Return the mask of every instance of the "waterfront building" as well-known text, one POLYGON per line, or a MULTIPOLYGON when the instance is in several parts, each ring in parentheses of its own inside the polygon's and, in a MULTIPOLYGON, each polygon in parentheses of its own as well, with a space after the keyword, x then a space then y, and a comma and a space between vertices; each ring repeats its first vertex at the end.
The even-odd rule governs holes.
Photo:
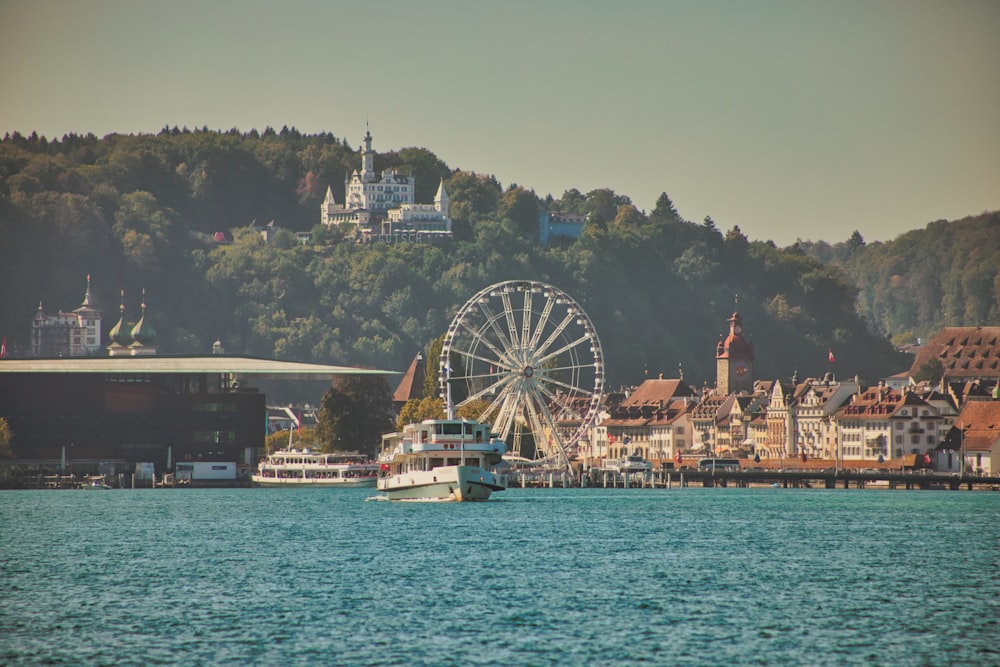
POLYGON ((680 379, 663 379, 661 375, 658 379, 647 379, 619 403, 608 407, 608 414, 600 422, 601 433, 595 435, 595 440, 606 439, 607 445, 606 458, 618 459, 631 455, 641 456, 648 460, 670 460, 676 456, 676 452, 689 449, 691 433, 690 412, 697 400, 695 392, 680 379))
POLYGON ((837 433, 832 416, 861 388, 857 380, 840 382, 836 381, 832 374, 828 374, 822 379, 808 379, 796 393, 799 397, 792 407, 792 418, 795 436, 795 450, 800 456, 804 454, 810 458, 834 459, 837 455, 837 433))
POLYGON ((906 390, 900 391, 881 385, 863 391, 855 395, 849 403, 835 413, 840 449, 840 459, 844 461, 870 459, 891 460, 901 466, 915 465, 918 457, 923 461, 926 454, 932 461, 934 452, 940 445, 938 424, 942 420, 936 408, 914 392, 906 390))
POLYGON ((796 384, 794 380, 791 384, 776 380, 770 386, 770 390, 767 398, 766 425, 767 432, 766 443, 761 453, 762 457, 776 458, 780 460, 791 458, 796 455, 795 442, 794 407, 796 399, 796 384))
POLYGON ((692 446, 695 451, 705 456, 719 455, 718 440, 718 423, 720 415, 728 412, 735 397, 710 392, 703 395, 698 403, 694 406, 690 418, 692 431, 692 446))
POLYGON ((95 304, 91 292, 91 279, 88 274, 85 294, 82 304, 71 312, 46 313, 40 302, 32 323, 31 351, 32 357, 73 357, 94 355, 100 353, 102 312, 95 304))
POLYGON ((765 410, 762 396, 745 394, 732 395, 732 400, 726 401, 720 408, 716 421, 716 440, 718 453, 725 456, 752 457, 756 452, 757 442, 754 437, 752 426, 754 419, 764 414, 765 410))
POLYGON ((957 416, 956 427, 959 431, 958 435, 960 454, 964 466, 962 472, 989 475, 1000 473, 1000 399, 986 402, 976 401, 968 403, 957 416))
POLYGON ((130 471, 139 463, 153 464, 157 476, 172 469, 177 461, 218 461, 252 465, 262 456, 267 421, 264 394, 250 384, 250 380, 330 380, 342 374, 386 374, 382 371, 221 355, 187 357, 129 356, 50 359, 7 359, 0 361, 0 396, 4 396, 3 413, 14 435, 11 446, 15 458, 8 465, 31 466, 52 470, 69 466, 68 471, 130 471))
POLYGON ((353 225, 360 240, 369 241, 376 240, 388 242, 405 241, 416 242, 450 238, 452 234, 452 222, 449 216, 449 200, 442 178, 432 204, 417 204, 414 199, 415 178, 393 169, 388 169, 379 174, 374 169, 375 152, 372 148, 372 135, 366 131, 361 152, 361 171, 355 170, 345 179, 345 203, 337 203, 330 186, 321 205, 321 223, 328 227, 344 224, 353 225))

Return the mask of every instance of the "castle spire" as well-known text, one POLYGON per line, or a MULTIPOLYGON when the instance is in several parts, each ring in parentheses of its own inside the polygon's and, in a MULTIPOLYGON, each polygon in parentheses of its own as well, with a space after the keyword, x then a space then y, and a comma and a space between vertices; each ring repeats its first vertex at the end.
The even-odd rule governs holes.
POLYGON ((91 276, 89 273, 87 276, 87 285, 84 299, 81 305, 87 307, 92 307, 93 305, 91 293, 91 276))

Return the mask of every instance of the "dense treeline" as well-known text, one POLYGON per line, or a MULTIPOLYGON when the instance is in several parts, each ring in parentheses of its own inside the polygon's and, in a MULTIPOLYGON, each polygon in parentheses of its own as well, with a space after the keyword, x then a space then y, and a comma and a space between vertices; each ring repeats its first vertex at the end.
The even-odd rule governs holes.
POLYGON ((715 346, 737 297, 757 352, 756 377, 770 378, 825 373, 828 345, 836 349, 838 373, 875 378, 907 366, 883 336, 874 335, 855 309, 856 291, 839 270, 808 256, 799 245, 781 249, 770 242, 749 240, 736 225, 723 233, 709 217, 697 224, 682 219, 665 193, 651 212, 640 211, 627 197, 605 189, 542 198, 520 185, 501 186, 493 177, 453 170, 426 149, 410 148, 378 155, 376 168, 398 167, 416 176, 417 201, 430 202, 442 177, 451 197, 456 239, 443 245, 364 245, 316 225, 327 185, 342 202, 345 176, 359 165, 357 153, 333 135, 303 135, 293 129, 244 132, 165 129, 156 135, 66 136, 57 141, 14 135, 0 140, 0 280, 5 292, 0 311, 0 331, 12 345, 27 348, 32 314, 41 300, 48 310, 71 309, 80 303, 86 274, 93 274, 93 291, 105 312, 106 330, 116 321, 119 289, 126 289, 127 318, 138 319, 138 290, 147 288, 148 311, 165 353, 205 353, 218 337, 230 353, 403 370, 414 354, 443 332, 456 309, 482 287, 506 279, 537 279, 570 292, 594 320, 604 346, 610 384, 633 383, 660 373, 698 383, 715 380, 715 346), (537 216, 544 208, 587 215, 583 238, 542 248, 537 241, 537 216), (248 225, 273 221, 282 228, 267 244, 248 225), (291 231, 312 231, 313 244, 300 245, 291 231), (212 240, 223 231, 227 244, 212 240))
POLYGON ((908 232, 889 242, 866 243, 858 231, 848 241, 833 245, 821 243, 802 244, 808 254, 843 269, 860 290, 857 305, 859 314, 899 345, 913 343, 918 338, 926 339, 944 326, 994 326, 1000 322, 1000 212, 989 212, 952 222, 941 220, 930 223, 925 228, 908 232))

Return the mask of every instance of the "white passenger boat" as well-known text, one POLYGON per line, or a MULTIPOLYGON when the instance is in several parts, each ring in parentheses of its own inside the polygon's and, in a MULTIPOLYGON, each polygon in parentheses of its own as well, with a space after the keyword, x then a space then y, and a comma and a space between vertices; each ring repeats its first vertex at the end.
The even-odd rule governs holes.
POLYGON ((462 501, 487 500, 493 491, 500 491, 505 488, 494 468, 501 460, 506 448, 504 442, 490 432, 492 427, 475 421, 456 419, 429 419, 417 424, 406 425, 402 431, 384 435, 380 461, 384 469, 376 487, 385 493, 388 500, 447 500, 462 501))
POLYGON ((260 462, 257 470, 251 477, 253 486, 375 486, 379 471, 379 464, 363 454, 351 453, 326 453, 314 452, 307 449, 286 449, 276 451, 260 462))

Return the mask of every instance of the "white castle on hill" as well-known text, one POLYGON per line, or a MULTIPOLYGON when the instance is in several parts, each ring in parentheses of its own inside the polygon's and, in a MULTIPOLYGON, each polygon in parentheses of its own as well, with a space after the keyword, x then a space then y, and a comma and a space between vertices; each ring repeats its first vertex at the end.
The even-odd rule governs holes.
POLYGON ((374 165, 375 152, 371 147, 372 138, 370 132, 366 131, 362 153, 362 171, 355 170, 345 181, 346 202, 338 205, 329 185, 321 209, 321 222, 328 227, 345 223, 355 225, 362 240, 401 241, 425 241, 452 237, 452 222, 448 215, 449 201, 442 178, 433 204, 414 204, 415 179, 389 168, 380 175, 375 172, 374 165))

